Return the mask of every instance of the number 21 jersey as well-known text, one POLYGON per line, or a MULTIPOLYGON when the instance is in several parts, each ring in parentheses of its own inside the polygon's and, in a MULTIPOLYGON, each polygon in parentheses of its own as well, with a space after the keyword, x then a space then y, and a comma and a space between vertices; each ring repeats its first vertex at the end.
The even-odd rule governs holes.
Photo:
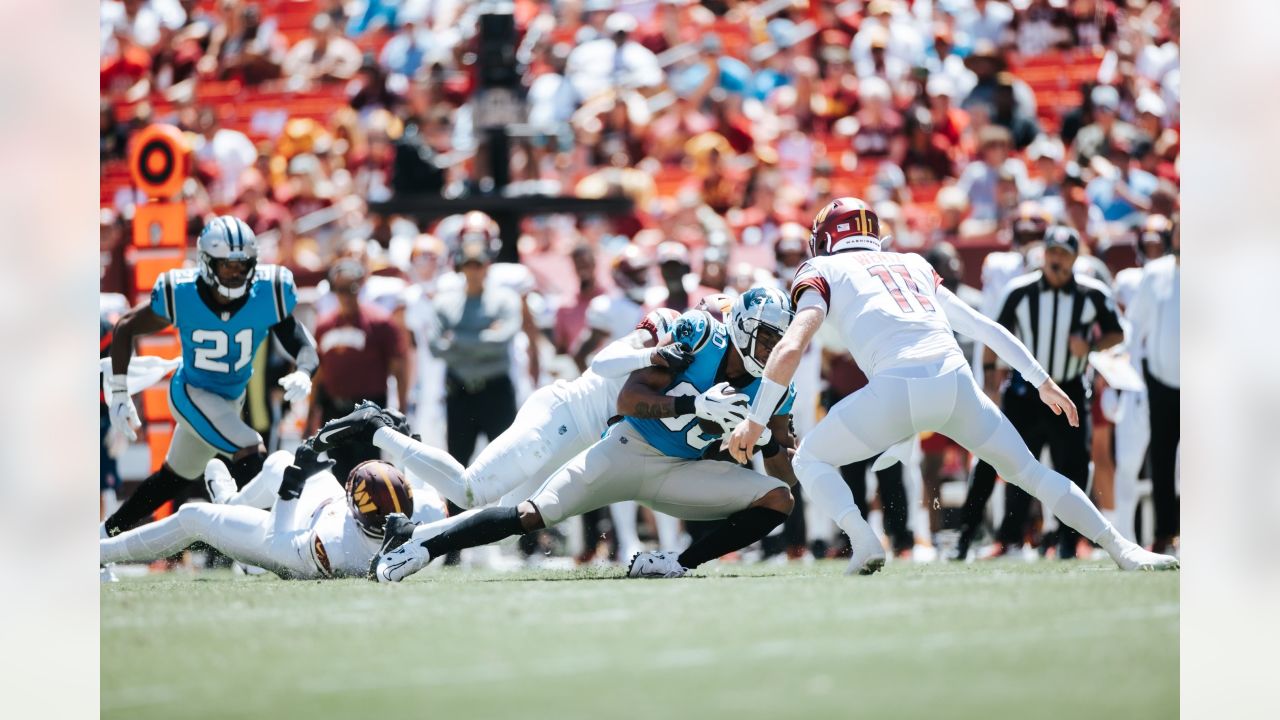
POLYGON ((201 296, 198 287, 198 271, 192 268, 167 271, 158 278, 151 294, 150 307, 154 312, 170 321, 179 333, 182 349, 182 365, 178 371, 178 379, 190 386, 200 388, 231 399, 237 398, 243 393, 252 373, 252 361, 254 354, 272 326, 282 321, 291 314, 297 302, 296 291, 292 274, 287 268, 275 265, 258 265, 249 281, 250 287, 243 304, 231 313, 210 307, 201 296))
POLYGON ((925 259, 918 254, 864 251, 847 251, 832 255, 810 258, 798 270, 792 285, 792 299, 797 305, 805 291, 815 291, 827 304, 827 321, 835 324, 844 343, 861 369, 869 377, 890 368, 912 366, 945 359, 954 355, 965 361, 936 295, 941 279, 925 259))

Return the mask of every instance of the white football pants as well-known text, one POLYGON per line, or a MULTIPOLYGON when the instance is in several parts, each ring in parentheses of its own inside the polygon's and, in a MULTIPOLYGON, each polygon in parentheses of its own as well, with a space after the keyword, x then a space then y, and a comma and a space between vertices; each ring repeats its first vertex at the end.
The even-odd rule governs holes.
POLYGON ((857 509, 850 491, 838 472, 838 467, 873 456, 916 433, 932 431, 949 437, 981 459, 989 462, 1006 481, 1011 482, 1039 499, 1045 508, 1090 540, 1096 540, 1110 525, 1078 487, 1034 458, 1011 423, 978 387, 966 363, 947 360, 933 365, 891 369, 872 378, 866 386, 840 401, 801 443, 792 463, 805 492, 830 515, 855 544, 872 534, 857 509))
POLYGON ((1114 426, 1115 474, 1114 486, 1115 524, 1118 532, 1127 539, 1136 542, 1135 518, 1138 502, 1138 480, 1144 464, 1150 439, 1150 421, 1146 392, 1122 391, 1119 395, 1119 405, 1114 426))
POLYGON ((185 504, 168 517, 100 541, 100 564, 131 562, 150 562, 168 557, 198 542, 205 542, 239 563, 261 567, 283 578, 318 578, 323 576, 311 560, 307 543, 312 513, 327 499, 345 502, 344 490, 330 477, 328 482, 318 477, 306 486, 301 497, 293 501, 277 501, 300 503, 297 511, 291 514, 296 520, 296 527, 276 527, 276 507, 269 511, 241 505, 223 505, 200 502, 185 504))

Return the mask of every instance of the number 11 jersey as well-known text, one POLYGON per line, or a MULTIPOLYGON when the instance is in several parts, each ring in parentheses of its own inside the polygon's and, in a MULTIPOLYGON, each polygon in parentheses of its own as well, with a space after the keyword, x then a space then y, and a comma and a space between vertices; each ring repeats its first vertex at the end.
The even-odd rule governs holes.
POLYGON ((950 325, 935 294, 942 280, 924 258, 917 254, 867 251, 847 251, 832 255, 810 258, 798 270, 792 284, 792 299, 798 310, 803 293, 814 291, 825 301, 828 321, 834 324, 857 364, 868 377, 892 368, 914 366, 956 357, 965 362, 950 325))
POLYGON ((182 364, 177 373, 177 379, 192 387, 200 388, 230 399, 236 399, 243 393, 252 373, 252 358, 272 326, 282 321, 291 314, 298 300, 291 271, 278 265, 258 265, 249 281, 250 287, 242 303, 233 303, 234 313, 211 307, 201 296, 197 270, 193 268, 166 271, 158 278, 151 294, 150 307, 157 314, 167 319, 178 330, 182 348, 182 364))

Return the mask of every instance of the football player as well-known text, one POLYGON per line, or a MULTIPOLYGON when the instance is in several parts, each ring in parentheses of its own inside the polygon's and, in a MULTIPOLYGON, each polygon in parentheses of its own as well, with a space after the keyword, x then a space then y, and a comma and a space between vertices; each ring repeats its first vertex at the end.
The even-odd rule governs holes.
POLYGON ((832 201, 816 215, 809 238, 812 257, 799 269, 791 290, 798 307, 796 317, 768 361, 748 420, 736 427, 727 442, 730 453, 741 462, 773 419, 773 409, 788 394, 787 384, 808 344, 827 318, 833 321, 852 356, 870 379, 866 386, 837 403, 801 444, 794 457, 795 473, 806 491, 850 537, 853 550, 848 572, 871 575, 883 566, 886 554, 876 535, 863 518, 837 468, 874 455, 914 434, 937 431, 952 438, 972 453, 995 466, 1001 476, 1038 498, 1060 520, 1105 549, 1123 570, 1178 568, 1176 558, 1152 553, 1123 538, 1074 483, 1034 458, 1011 423, 979 388, 952 333, 956 331, 982 341, 1038 389, 1042 401, 1073 425, 1078 424, 1077 409, 1014 335, 958 299, 920 255, 881 251, 880 227, 875 213, 860 199, 845 197, 832 201))
POLYGON ((260 435, 240 418, 256 350, 270 331, 294 359, 296 370, 279 380, 288 401, 298 401, 310 393, 311 377, 319 364, 315 344, 309 333, 291 314, 297 302, 291 271, 279 265, 258 265, 257 237, 243 221, 231 216, 219 216, 204 227, 197 241, 198 267, 166 271, 156 281, 149 300, 128 311, 116 325, 111 351, 110 418, 113 426, 133 441, 141 423, 128 391, 127 374, 135 338, 172 326, 177 329, 182 345, 182 364, 169 383, 169 404, 177 424, 164 462, 102 526, 102 534, 109 536, 131 528, 169 500, 184 494, 189 483, 200 478, 208 461, 216 456, 229 457, 232 475, 243 485, 260 472, 267 453, 260 435))
MULTIPOLYGON (((387 514, 414 512, 414 496, 410 484, 394 466, 378 461, 366 461, 352 470, 344 487, 329 471, 332 461, 322 462, 305 444, 296 455, 279 451, 267 458, 259 481, 275 487, 275 499, 269 510, 239 504, 187 503, 162 520, 100 540, 100 563, 147 562, 168 557, 198 542, 206 543, 239 563, 266 569, 284 579, 314 579, 362 576, 380 546, 387 514)), ((443 518, 443 508, 422 504, 414 515, 419 519, 443 518)))
MULTIPOLYGON (((680 314, 670 309, 656 309, 647 314, 632 333, 609 344, 596 355, 591 366, 581 377, 540 388, 523 404, 512 426, 486 446, 468 468, 446 452, 423 443, 400 431, 374 434, 371 441, 391 459, 463 509, 477 508, 497 502, 509 506, 525 499, 557 468, 599 440, 610 419, 617 415, 617 398, 629 372, 652 365, 676 370, 685 368, 694 358, 679 345, 670 343, 671 329, 680 314)), ((361 431, 381 410, 372 405, 332 421, 322 429, 320 446, 326 449, 357 439, 366 439, 361 431)))
POLYGON ((570 460, 519 506, 491 508, 437 523, 388 530, 387 540, 373 570, 377 581, 398 581, 426 566, 433 557, 553 525, 565 519, 611 503, 632 499, 685 520, 728 520, 681 552, 637 552, 627 570, 630 577, 679 577, 703 563, 758 541, 786 519, 793 502, 789 487, 795 480, 790 463, 790 409, 793 391, 777 398, 762 450, 768 477, 730 461, 700 458, 729 429, 741 422, 747 401, 758 391, 760 374, 773 347, 791 322, 790 302, 775 288, 757 287, 736 299, 725 325, 699 309, 684 313, 674 325, 673 336, 694 358, 683 370, 650 366, 631 373, 617 400, 623 420, 611 426, 602 439, 570 460))

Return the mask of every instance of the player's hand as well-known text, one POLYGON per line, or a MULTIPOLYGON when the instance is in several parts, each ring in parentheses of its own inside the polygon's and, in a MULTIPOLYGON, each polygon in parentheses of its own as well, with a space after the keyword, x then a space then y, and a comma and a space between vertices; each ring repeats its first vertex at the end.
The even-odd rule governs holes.
POLYGON ((1069 351, 1075 358, 1082 358, 1088 355, 1091 349, 1089 343, 1083 338, 1077 335, 1071 335, 1069 338, 1069 351))
POLYGON ((310 393, 312 384, 311 378, 307 373, 300 371, 296 371, 287 375, 280 379, 279 384, 284 390, 284 399, 289 402, 295 402, 303 399, 310 393))
POLYGON ((721 382, 695 397, 695 413, 697 417, 717 423, 724 429, 736 428, 748 416, 750 400, 747 395, 736 391, 728 382, 721 382))
POLYGON ((1040 399, 1052 409, 1055 415, 1061 415, 1065 413, 1069 423, 1073 427, 1079 427, 1079 420, 1077 408, 1072 401, 1060 387, 1050 378, 1045 381, 1039 388, 1040 399))
POLYGON ((735 461, 742 463, 747 463, 753 454, 756 446, 760 443, 767 428, 751 420, 747 419, 739 424, 733 431, 728 440, 728 451, 735 461))
POLYGON ((672 343, 655 349, 652 355, 652 361, 655 366, 667 368, 676 372, 685 370, 694 360, 694 356, 684 343, 672 343))
POLYGON ((109 388, 111 392, 111 399, 109 409, 111 425, 114 429, 132 442, 138 440, 137 430, 141 428, 141 422, 135 406, 128 392, 126 375, 121 374, 110 377, 109 388))

